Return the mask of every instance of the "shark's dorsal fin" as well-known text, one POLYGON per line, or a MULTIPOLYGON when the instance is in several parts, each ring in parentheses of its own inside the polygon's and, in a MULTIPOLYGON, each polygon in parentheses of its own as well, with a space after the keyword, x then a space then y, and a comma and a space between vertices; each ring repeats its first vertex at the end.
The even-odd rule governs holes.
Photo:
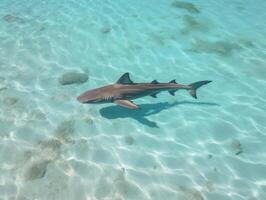
POLYGON ((156 80, 154 80, 150 83, 154 84, 158 84, 159 82, 156 80))
POLYGON ((174 80, 172 80, 168 83, 175 83, 176 84, 175 78, 174 80))
POLYGON ((133 84, 133 81, 130 79, 129 74, 128 72, 124 74, 118 79, 119 80, 115 83, 122 84, 133 84))

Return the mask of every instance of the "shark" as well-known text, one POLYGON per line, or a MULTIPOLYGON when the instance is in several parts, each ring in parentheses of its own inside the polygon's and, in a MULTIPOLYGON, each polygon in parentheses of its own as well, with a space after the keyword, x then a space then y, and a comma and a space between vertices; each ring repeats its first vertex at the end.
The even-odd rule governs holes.
POLYGON ((85 92, 78 96, 77 99, 80 103, 88 104, 109 103, 115 103, 118 105, 131 109, 140 109, 140 106, 134 103, 132 100, 143 97, 148 96, 155 98, 157 98, 157 94, 164 91, 168 91, 173 97, 176 91, 181 90, 187 90, 193 98, 197 99, 197 94, 196 92, 198 88, 213 81, 208 80, 200 81, 190 84, 186 85, 182 84, 178 84, 175 80, 171 80, 170 82, 166 83, 159 83, 156 79, 149 83, 134 83, 131 79, 128 72, 122 75, 114 84, 112 84, 94 89, 85 92))

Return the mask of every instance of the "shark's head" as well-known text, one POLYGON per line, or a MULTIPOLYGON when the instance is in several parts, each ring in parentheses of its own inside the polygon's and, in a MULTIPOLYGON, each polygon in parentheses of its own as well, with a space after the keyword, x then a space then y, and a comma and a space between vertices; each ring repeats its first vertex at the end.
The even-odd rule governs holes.
POLYGON ((102 97, 97 89, 93 90, 91 90, 84 93, 77 97, 77 100, 82 103, 99 103, 103 102, 104 99, 102 97))

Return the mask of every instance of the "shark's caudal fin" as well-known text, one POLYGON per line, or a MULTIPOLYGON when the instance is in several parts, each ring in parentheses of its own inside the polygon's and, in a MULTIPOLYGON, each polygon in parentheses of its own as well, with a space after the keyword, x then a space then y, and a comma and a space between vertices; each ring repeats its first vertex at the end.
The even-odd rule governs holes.
POLYGON ((202 86, 207 84, 213 81, 205 80, 207 81, 199 81, 191 84, 188 86, 191 86, 191 90, 190 88, 189 91, 190 95, 196 99, 197 97, 196 90, 202 86))

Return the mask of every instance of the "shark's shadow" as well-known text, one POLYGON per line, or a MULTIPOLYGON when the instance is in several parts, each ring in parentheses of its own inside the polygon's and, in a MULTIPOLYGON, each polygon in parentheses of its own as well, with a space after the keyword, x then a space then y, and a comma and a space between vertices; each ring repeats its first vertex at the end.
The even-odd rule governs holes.
POLYGON ((167 103, 169 102, 150 104, 141 104, 140 106, 141 110, 132 110, 122 107, 116 105, 103 108, 99 111, 101 115, 105 118, 109 119, 126 118, 132 118, 143 124, 148 126, 151 127, 159 128, 156 122, 150 120, 146 118, 148 116, 159 113, 163 110, 168 109, 172 107, 184 104, 198 105, 201 106, 219 106, 219 104, 208 102, 198 102, 184 101, 180 101, 182 102, 167 103))

